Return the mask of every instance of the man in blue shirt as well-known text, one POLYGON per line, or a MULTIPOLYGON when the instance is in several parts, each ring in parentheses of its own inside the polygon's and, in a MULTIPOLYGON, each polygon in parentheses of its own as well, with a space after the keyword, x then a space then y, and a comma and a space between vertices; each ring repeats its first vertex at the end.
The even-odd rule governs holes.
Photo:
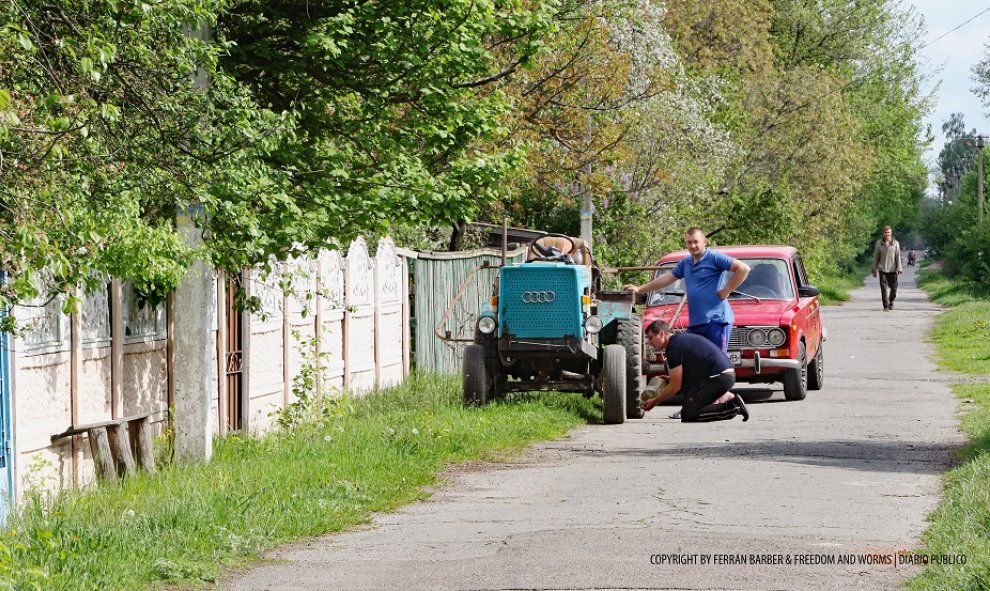
MULTIPOLYGON (((685 234, 685 246, 689 254, 676 265, 672 271, 655 278, 642 286, 626 285, 622 289, 637 292, 648 292, 664 288, 684 278, 686 298, 689 308, 689 319, 687 332, 703 336, 726 353, 734 317, 731 307, 726 300, 731 293, 744 282, 750 271, 748 265, 723 253, 707 248, 707 236, 700 227, 690 227, 685 234), (725 281, 725 271, 732 273, 725 281)), ((726 395, 718 402, 726 402, 731 399, 726 395)), ((679 413, 673 413, 670 418, 680 418, 679 413)))
POLYGON ((729 420, 740 414, 744 422, 749 419, 748 409, 740 397, 728 391, 735 383, 734 369, 726 353, 705 338, 695 334, 687 333, 673 334, 668 324, 657 319, 647 327, 645 333, 650 343, 655 349, 664 351, 670 371, 667 385, 654 397, 644 401, 644 409, 648 411, 661 402, 681 392, 685 400, 681 413, 681 422, 695 422, 729 420), (718 402, 724 395, 728 401, 718 402))
POLYGON ((638 293, 657 290, 668 286, 680 279, 684 279, 689 310, 688 332, 703 336, 726 352, 734 317, 731 307, 726 300, 731 293, 743 283, 750 271, 748 265, 723 253, 707 248, 707 237, 699 227, 692 227, 685 234, 685 246, 690 254, 680 261, 670 273, 666 273, 641 286, 627 285, 622 289, 638 293), (726 271, 732 272, 728 279, 724 280, 726 271))

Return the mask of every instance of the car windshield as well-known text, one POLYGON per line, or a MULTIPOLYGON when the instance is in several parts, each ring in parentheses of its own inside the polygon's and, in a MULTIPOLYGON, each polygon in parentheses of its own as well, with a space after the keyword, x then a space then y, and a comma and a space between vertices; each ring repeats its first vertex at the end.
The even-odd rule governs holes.
MULTIPOLYGON (((654 306, 672 304, 678 303, 684 294, 684 284, 683 280, 678 280, 663 289, 652 292, 649 296, 648 306, 654 306)), ((659 270, 654 273, 654 278, 667 273, 671 272, 676 263, 669 263, 660 266, 659 270)))
MULTIPOLYGON (((731 300, 759 299, 790 300, 794 297, 786 260, 770 258, 739 258, 750 266, 751 272, 741 286, 730 296, 731 300)), ((677 304, 684 293, 685 286, 683 280, 678 280, 665 288, 652 292, 649 297, 649 306, 677 304)), ((671 272, 676 263, 671 262, 660 266, 654 277, 671 272)), ((725 271, 723 278, 727 279, 730 273, 725 271)))
POLYGON ((750 266, 751 270, 745 281, 731 294, 730 299, 749 299, 749 296, 762 299, 788 300, 793 299, 794 294, 786 260, 767 258, 741 258, 741 260, 750 266))

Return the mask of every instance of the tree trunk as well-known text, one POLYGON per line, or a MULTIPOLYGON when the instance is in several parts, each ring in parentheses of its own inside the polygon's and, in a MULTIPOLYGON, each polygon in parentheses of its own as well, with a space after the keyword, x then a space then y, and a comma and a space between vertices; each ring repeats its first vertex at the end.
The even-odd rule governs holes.
POLYGON ((448 250, 452 252, 461 250, 464 248, 467 226, 466 220, 457 220, 453 225, 448 250))

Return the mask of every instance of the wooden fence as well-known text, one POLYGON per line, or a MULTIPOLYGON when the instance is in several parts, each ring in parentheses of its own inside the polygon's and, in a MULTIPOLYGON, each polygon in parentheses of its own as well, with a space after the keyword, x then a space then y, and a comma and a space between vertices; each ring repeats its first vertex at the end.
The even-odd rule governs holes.
MULTIPOLYGON (((415 324, 414 338, 416 367, 421 370, 446 374, 459 374, 464 345, 472 339, 476 320, 482 305, 486 303, 492 294, 492 288, 501 260, 500 252, 492 248, 467 252, 419 252, 413 265, 415 324), (438 332, 451 340, 439 337, 438 332), (491 266, 478 269, 486 263, 491 266)), ((518 263, 524 261, 525 247, 508 253, 507 263, 518 263)))

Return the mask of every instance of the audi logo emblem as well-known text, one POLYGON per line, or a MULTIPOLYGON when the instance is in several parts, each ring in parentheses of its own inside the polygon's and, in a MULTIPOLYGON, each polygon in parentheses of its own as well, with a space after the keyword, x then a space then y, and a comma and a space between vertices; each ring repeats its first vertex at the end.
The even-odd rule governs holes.
POLYGON ((551 303, 555 301, 556 297, 556 293, 553 291, 527 291, 522 293, 521 298, 524 303, 551 303))

